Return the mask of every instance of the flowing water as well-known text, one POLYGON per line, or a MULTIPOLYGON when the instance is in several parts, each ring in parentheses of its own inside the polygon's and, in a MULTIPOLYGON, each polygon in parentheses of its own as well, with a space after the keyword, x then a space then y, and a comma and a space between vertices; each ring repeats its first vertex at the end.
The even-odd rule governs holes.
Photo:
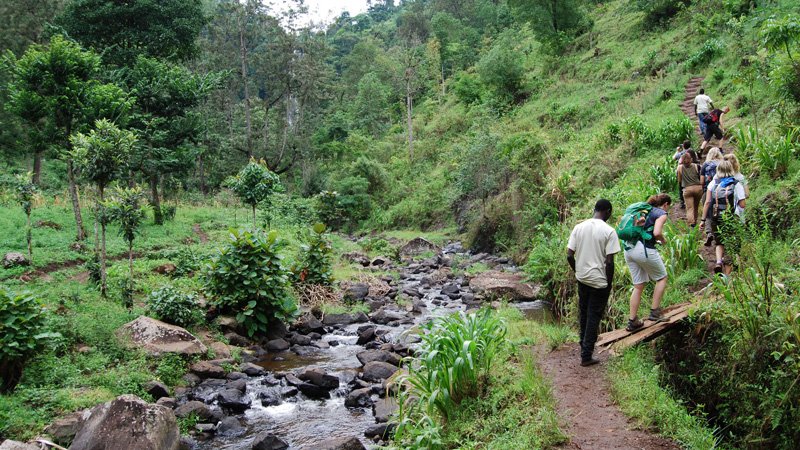
MULTIPOLYGON (((356 436, 367 446, 374 443, 364 436, 364 431, 376 422, 371 408, 349 408, 344 405, 345 397, 351 389, 350 384, 361 371, 361 364, 355 356, 366 348, 357 344, 357 330, 364 322, 341 327, 326 334, 321 339, 331 346, 309 355, 301 356, 289 351, 268 355, 256 363, 267 370, 267 375, 248 378, 246 396, 252 400, 251 407, 239 416, 247 431, 235 436, 218 436, 197 445, 200 450, 212 449, 251 450, 256 434, 270 432, 287 442, 292 449, 310 449, 330 438, 356 436), (272 374, 279 373, 298 372, 308 368, 319 368, 339 378, 340 387, 332 392, 329 400, 311 400, 301 394, 288 398, 277 406, 262 406, 260 399, 263 394, 280 393, 281 385, 271 386, 276 380, 272 374)), ((433 269, 411 265, 404 269, 397 283, 398 291, 417 290, 420 295, 412 323, 395 326, 377 325, 376 334, 386 332, 385 341, 412 345, 420 340, 415 334, 416 326, 434 318, 466 310, 466 305, 460 300, 453 300, 442 294, 442 287, 449 283, 458 283, 462 292, 471 292, 463 278, 432 281, 433 269)), ((518 304, 528 317, 538 320, 553 320, 547 302, 526 302, 518 304)), ((458 254, 463 258, 469 257, 457 246, 445 247, 445 253, 458 254)), ((515 270, 513 266, 498 267, 515 270)))

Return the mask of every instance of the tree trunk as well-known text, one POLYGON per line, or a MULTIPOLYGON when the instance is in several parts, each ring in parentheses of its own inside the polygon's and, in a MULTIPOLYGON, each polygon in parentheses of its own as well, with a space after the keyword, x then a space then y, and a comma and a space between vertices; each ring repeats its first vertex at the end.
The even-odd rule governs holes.
POLYGON ((157 225, 163 225, 164 222, 161 207, 161 203, 159 194, 158 190, 159 178, 157 174, 152 174, 150 177, 151 199, 151 205, 153 209, 154 213, 154 223, 157 225))
POLYGON ((133 244, 133 241, 128 242, 129 270, 129 274, 131 285, 133 282, 134 275, 133 264, 133 252, 132 248, 133 244))
POLYGON ((407 87, 407 99, 406 103, 407 121, 408 134, 409 156, 409 160, 412 161, 414 157, 414 149, 413 126, 412 120, 413 108, 413 101, 410 87, 410 83, 407 87))
POLYGON ((80 206, 76 181, 73 164, 73 160, 67 160, 67 171, 69 186, 69 192, 71 200, 77 228, 76 237, 76 241, 82 241, 85 239, 86 235, 83 225, 83 223, 80 206))
POLYGON ((204 158, 202 153, 198 155, 198 166, 199 188, 203 196, 206 197, 208 194, 208 189, 206 184, 206 180, 204 166, 204 158))
MULTIPOLYGON (((102 218, 99 220, 101 229, 100 233, 101 237, 100 252, 100 265, 101 287, 101 296, 106 298, 107 290, 106 261, 106 222, 102 218)), ((104 186, 98 186, 99 200, 98 213, 102 214, 101 212, 103 207, 104 195, 104 186)))
POLYGON ((32 183, 38 186, 40 183, 41 170, 42 160, 42 151, 37 151, 34 152, 33 168, 33 172, 32 183))
POLYGON ((252 147, 252 133, 251 110, 250 100, 248 86, 247 61, 247 50, 245 44, 244 31, 244 27, 241 22, 241 18, 237 17, 238 26, 239 26, 240 47, 241 69, 243 88, 245 112, 246 132, 246 149, 248 158, 253 158, 252 147))
POLYGON ((252 210, 253 225, 254 229, 257 227, 256 216, 256 206, 251 204, 252 210))
POLYGON ((28 252, 29 265, 33 266, 32 245, 32 232, 30 212, 26 214, 26 218, 27 216, 26 223, 26 238, 27 242, 28 252))

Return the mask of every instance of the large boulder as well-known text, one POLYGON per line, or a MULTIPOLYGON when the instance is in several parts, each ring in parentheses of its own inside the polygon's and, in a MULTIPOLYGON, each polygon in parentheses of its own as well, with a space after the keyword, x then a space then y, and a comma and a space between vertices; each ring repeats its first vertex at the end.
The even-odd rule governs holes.
POLYGON ((380 382, 391 377, 398 369, 398 367, 386 362, 377 361, 373 361, 368 363, 363 367, 362 378, 368 381, 375 382, 380 382))
POLYGON ((141 348, 153 355, 158 355, 166 353, 173 353, 183 355, 194 355, 206 353, 207 349, 205 345, 185 329, 177 326, 168 324, 146 316, 141 316, 133 321, 126 324, 118 331, 118 335, 127 343, 134 347, 141 348))
POLYGON ((189 369, 191 372, 202 378, 212 378, 221 379, 225 378, 226 373, 224 368, 220 365, 214 363, 210 361, 199 361, 199 362, 192 364, 189 369))
POLYGON ((37 450, 40 448, 33 444, 24 443, 19 441, 5 440, 0 446, 0 450, 37 450))
POLYGON ((2 267, 7 268, 18 266, 26 266, 30 263, 24 254, 17 252, 10 252, 5 254, 2 260, 2 267))
POLYGON ((334 438, 328 439, 312 447, 305 447, 306 449, 323 450, 365 450, 364 446, 356 437, 349 437, 345 438, 334 438))
POLYGON ((180 435, 175 416, 171 410, 165 407, 147 403, 133 395, 122 395, 114 400, 93 408, 87 420, 76 436, 70 450, 179 450, 180 435))
POLYGON ((251 402, 239 389, 231 388, 226 388, 218 393, 217 400, 220 406, 235 412, 240 413, 250 408, 251 402))
POLYGON ((311 383, 324 389, 331 390, 339 387, 339 378, 333 375, 327 374, 324 370, 317 368, 311 368, 305 370, 298 375, 298 379, 311 383))
POLYGON ((369 293, 370 286, 365 283, 355 283, 350 285, 345 289, 344 294, 344 299, 350 301, 360 301, 367 297, 369 293))
POLYGON ((399 253, 404 256, 409 256, 418 255, 429 251, 437 253, 439 252, 439 247, 427 240, 421 237, 417 237, 409 241, 399 249, 399 253))
POLYGON ((345 407, 364 407, 368 406, 372 403, 371 399, 371 395, 372 389, 368 387, 367 388, 353 389, 347 396, 345 400, 345 407))
POLYGON ((44 429, 44 432, 52 438, 54 442, 65 446, 69 444, 83 425, 85 421, 90 415, 90 409, 75 412, 67 416, 54 421, 44 429))
POLYGON ((205 403, 194 400, 186 403, 176 408, 174 412, 177 417, 185 418, 194 415, 201 421, 208 421, 212 419, 214 415, 210 408, 205 403))
POLYGON ((273 434, 266 432, 262 432, 254 438, 252 446, 252 450, 285 450, 289 448, 289 445, 284 441, 273 434))
POLYGON ((481 293, 484 297, 495 298, 506 298, 512 301, 523 301, 534 300, 538 298, 541 290, 539 286, 535 286, 525 282, 523 276, 519 274, 496 271, 488 271, 479 274, 471 279, 469 283, 470 288, 477 293, 481 293))
POLYGON ((357 358, 362 365, 366 365, 370 362, 376 361, 387 362, 393 365, 400 365, 402 357, 394 353, 377 349, 373 349, 371 350, 366 350, 358 353, 357 358))

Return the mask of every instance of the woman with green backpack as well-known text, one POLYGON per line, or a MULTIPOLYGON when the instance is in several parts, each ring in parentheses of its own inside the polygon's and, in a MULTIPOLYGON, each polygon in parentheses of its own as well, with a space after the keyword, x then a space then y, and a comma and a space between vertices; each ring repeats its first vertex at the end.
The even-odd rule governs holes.
POLYGON ((648 319, 654 321, 663 321, 660 304, 667 284, 667 272, 663 261, 656 247, 657 243, 666 243, 663 232, 668 216, 667 212, 672 202, 671 198, 668 194, 662 193, 650 197, 646 203, 640 203, 629 206, 618 227, 618 235, 623 241, 625 250, 624 254, 626 262, 629 268, 634 287, 630 300, 630 312, 627 331, 635 331, 643 326, 643 322, 637 317, 643 291, 648 282, 654 281, 655 285, 650 313, 648 319))

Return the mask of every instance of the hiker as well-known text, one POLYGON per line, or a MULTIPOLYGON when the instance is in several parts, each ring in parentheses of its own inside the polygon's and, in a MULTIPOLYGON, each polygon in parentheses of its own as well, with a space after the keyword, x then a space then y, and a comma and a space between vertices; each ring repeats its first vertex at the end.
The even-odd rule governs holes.
POLYGON ((744 214, 746 195, 744 187, 744 183, 737 181, 733 165, 730 160, 719 163, 717 170, 717 176, 709 185, 704 206, 703 215, 706 221, 705 226, 707 233, 705 244, 707 246, 715 245, 715 255, 716 259, 713 273, 718 274, 724 271, 726 275, 730 273, 730 264, 725 264, 723 239, 719 231, 719 226, 722 221, 727 220, 734 213, 740 220, 744 220, 744 214))
POLYGON ((701 134, 705 135, 706 131, 706 126, 705 119, 713 107, 713 102, 711 98, 705 94, 704 89, 700 89, 699 94, 695 97, 693 102, 695 110, 695 114, 697 115, 699 123, 699 127, 701 134))
POLYGON ((725 139, 723 131, 721 127, 721 122, 722 116, 730 111, 729 106, 722 110, 714 108, 704 119, 706 126, 704 134, 703 133, 704 140, 701 146, 701 152, 704 150, 712 138, 716 138, 719 142, 717 147, 723 148, 725 139))
MULTIPOLYGON (((628 324, 625 330, 634 331, 643 326, 643 322, 637 317, 643 291, 648 282, 654 281, 655 285, 650 312, 648 319, 654 321, 664 321, 661 311, 660 303, 667 285, 667 272, 662 259, 656 247, 656 243, 664 244, 666 240, 663 234, 664 226, 668 217, 667 211, 673 201, 668 194, 662 193, 650 197, 646 203, 635 204, 626 209, 626 216, 635 205, 643 205, 643 212, 647 212, 635 220, 643 231, 642 238, 635 242, 625 241, 625 259, 630 271, 634 286, 630 301, 630 311, 628 324)), ((618 230, 622 239, 624 230, 618 230)))
MULTIPOLYGON (((749 187, 747 182, 744 176, 741 172, 740 164, 738 159, 734 153, 731 153, 723 156, 725 161, 730 161, 735 175, 734 176, 737 182, 742 183, 743 185, 746 196, 749 197, 749 187)), ((716 175, 715 178, 719 178, 716 175)))
POLYGON ((678 182, 682 193, 682 197, 686 201, 687 221, 691 227, 695 227, 697 223, 697 215, 703 192, 703 186, 701 180, 700 169, 700 165, 694 162, 690 154, 684 153, 677 171, 678 182))
MULTIPOLYGON (((695 163, 699 162, 699 158, 697 154, 691 147, 691 143, 689 140, 685 140, 682 145, 678 146, 674 155, 673 154, 673 159, 678 162, 680 167, 680 161, 684 154, 689 153, 695 163)), ((685 210, 685 202, 683 194, 683 189, 679 184, 678 190, 680 201, 680 208, 685 210)))
POLYGON ((567 260, 574 272, 578 283, 581 357, 581 366, 590 366, 600 362, 592 356, 597 339, 599 325, 607 305, 613 282, 614 270, 614 255, 621 250, 614 228, 606 224, 612 213, 612 204, 607 199, 601 199, 596 202, 593 217, 580 223, 573 228, 568 241, 567 260))
POLYGON ((719 148, 715 147, 710 150, 706 156, 706 159, 701 168, 701 183, 703 188, 702 201, 704 204, 707 188, 715 176, 718 164, 723 161, 723 155, 719 148))

